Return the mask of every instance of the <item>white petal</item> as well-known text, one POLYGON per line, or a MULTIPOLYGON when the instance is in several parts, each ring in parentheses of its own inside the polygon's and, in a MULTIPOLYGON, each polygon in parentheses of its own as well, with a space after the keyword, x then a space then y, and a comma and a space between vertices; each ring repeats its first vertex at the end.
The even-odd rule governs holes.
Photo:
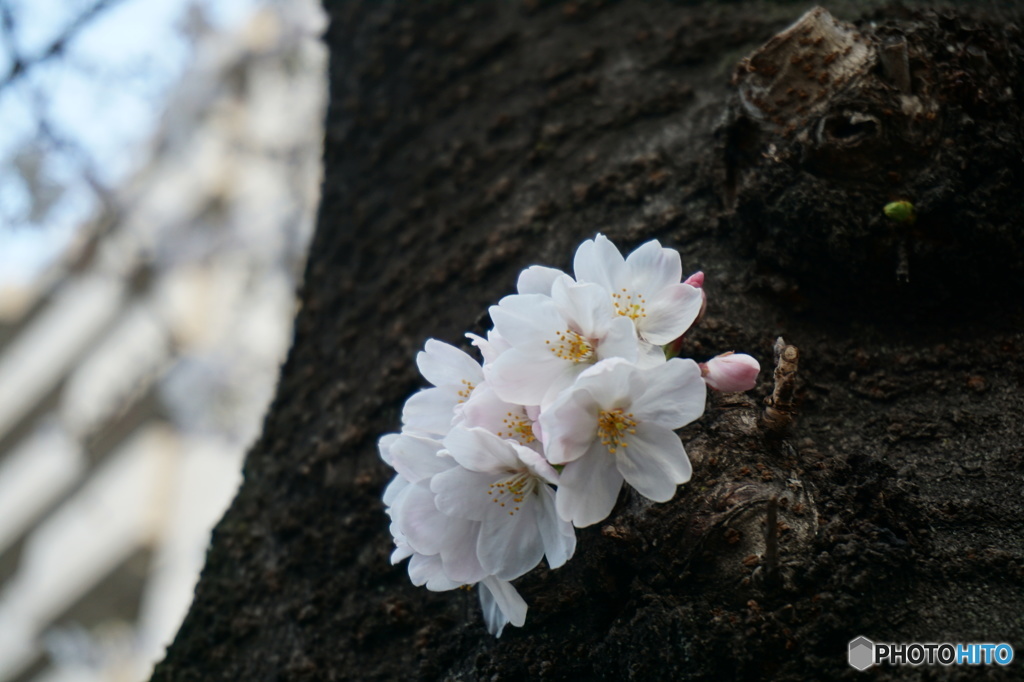
POLYGON ((452 388, 445 388, 429 388, 419 391, 408 398, 403 408, 402 416, 403 428, 409 431, 442 437, 450 430, 454 414, 454 409, 461 398, 452 388))
POLYGON ((660 367, 642 370, 639 373, 646 385, 645 391, 632 403, 632 411, 639 421, 656 424, 669 429, 677 429, 693 421, 702 415, 705 407, 707 390, 698 365, 690 359, 673 358, 660 367))
POLYGON ((633 363, 621 358, 609 358, 594 365, 581 374, 573 388, 578 391, 587 391, 601 409, 625 408, 630 406, 638 392, 644 385, 640 379, 634 378, 638 371, 633 363))
POLYGON ((435 495, 434 503, 438 510, 449 517, 462 518, 474 521, 482 521, 487 515, 491 496, 486 495, 490 486, 498 477, 492 473, 479 473, 458 466, 436 475, 430 481, 430 489, 435 495))
POLYGON ((570 321, 574 331, 589 339, 596 339, 604 336, 608 325, 617 317, 608 291, 597 284, 577 284, 567 277, 555 281, 552 291, 552 297, 563 317, 570 321))
POLYGON ((385 505, 389 507, 393 505, 395 500, 404 488, 409 485, 409 481, 401 475, 397 475, 386 487, 383 496, 383 501, 385 505))
POLYGON ((422 375, 434 386, 460 386, 464 380, 476 384, 483 380, 482 371, 479 363, 467 354, 451 345, 434 339, 428 339, 425 345, 425 350, 418 353, 416 359, 417 365, 422 375))
POLYGON ((531 266, 521 272, 517 284, 517 290, 519 294, 538 294, 550 296, 553 283, 557 279, 566 276, 562 271, 553 268, 541 266, 531 266))
POLYGON ((632 252, 625 260, 629 271, 632 289, 649 297, 665 287, 680 283, 682 274, 681 261, 677 250, 662 247, 656 239, 642 245, 632 252))
POLYGON ((503 579, 512 580, 531 570, 539 563, 544 553, 543 541, 537 526, 536 509, 538 500, 533 500, 532 496, 523 500, 518 511, 493 505, 494 511, 489 519, 482 524, 477 544, 477 555, 485 571, 503 579))
POLYGON ((469 428, 455 426, 444 440, 444 448, 458 464, 472 471, 487 473, 494 473, 520 469, 521 465, 511 444, 495 435, 479 427, 469 428))
POLYGON ((597 419, 600 408, 589 393, 585 391, 572 390, 564 392, 555 402, 541 413, 539 420, 543 434, 545 455, 551 464, 563 464, 582 457, 592 445, 597 436, 597 419))
POLYGON ((604 235, 598 234, 594 240, 587 240, 578 247, 574 261, 574 271, 577 281, 595 283, 605 288, 610 294, 625 285, 628 278, 628 271, 624 260, 616 247, 604 235))
POLYGON ((419 556, 405 542, 401 545, 397 545, 390 558, 392 565, 394 565, 411 556, 419 556))
POLYGON ((645 341, 639 341, 639 352, 637 362, 638 368, 644 369, 663 365, 666 361, 665 351, 663 346, 649 343, 645 341))
POLYGON ((641 335, 648 342, 660 345, 669 343, 685 333, 693 323, 699 314, 703 303, 703 295, 700 289, 684 284, 676 284, 661 290, 647 306, 647 316, 636 321, 641 335))
POLYGON ((526 405, 542 405, 549 393, 556 392, 571 384, 585 365, 579 366, 561 359, 546 351, 544 355, 529 355, 516 349, 512 349, 503 354, 491 365, 486 368, 487 382, 501 399, 515 404, 526 405))
POLYGON ((454 462, 449 458, 438 455, 443 446, 437 441, 429 438, 406 434, 403 434, 393 442, 391 449, 392 465, 400 475, 412 483, 416 483, 454 466, 454 462))
POLYGON ((512 444, 520 461, 532 475, 553 485, 557 485, 559 480, 559 474, 551 465, 545 457, 531 449, 513 442, 512 444))
POLYGON ((400 504, 393 507, 393 517, 396 524, 412 548, 419 553, 427 555, 439 554, 444 549, 458 543, 460 536, 465 530, 467 522, 460 519, 452 519, 439 512, 434 504, 434 494, 428 489, 426 480, 409 486, 402 492, 400 504))
POLYGON ((389 433, 383 435, 378 441, 378 449, 381 459, 390 466, 393 466, 391 457, 390 450, 394 442, 402 435, 398 433, 389 433))
POLYGON ((556 505, 559 516, 577 527, 589 526, 606 518, 614 508, 623 479, 615 465, 615 460, 600 443, 596 443, 584 456, 567 464, 561 473, 560 484, 556 494, 556 505))
POLYGON ((415 553, 410 560, 408 567, 408 571, 412 584, 419 586, 426 586, 428 590, 437 591, 445 591, 457 588, 462 584, 451 580, 444 574, 443 566, 439 555, 426 556, 415 553))
POLYGON ((605 330, 604 335, 597 347, 597 358, 602 359, 619 357, 635 363, 639 354, 639 342, 633 321, 629 317, 619 316, 611 320, 605 330))
POLYGON ((567 327, 567 323, 550 297, 535 294, 505 296, 497 306, 491 306, 489 310, 496 331, 514 348, 547 354, 543 341, 553 339, 558 332, 564 331, 567 327))
POLYGON ((492 577, 487 577, 479 583, 480 598, 484 619, 489 633, 500 638, 505 625, 510 623, 518 628, 524 625, 528 608, 526 603, 515 589, 509 582, 492 577))
POLYGON ((629 437, 627 447, 620 448, 616 454, 618 470, 629 484, 647 498, 657 502, 663 502, 673 498, 678 484, 687 482, 691 475, 690 463, 678 436, 669 430, 655 425, 640 423, 629 437))
POLYGON ((538 511, 538 525, 544 547, 544 551, 548 564, 552 568, 557 568, 565 564, 567 560, 573 556, 576 545, 576 538, 574 530, 571 524, 561 519, 557 514, 554 490, 548 486, 541 486, 537 492, 540 498, 541 506, 538 511))
POLYGON ((466 337, 471 341, 472 345, 478 348, 483 358, 484 364, 488 364, 494 361, 499 354, 511 347, 495 330, 489 331, 486 339, 477 335, 470 333, 466 333, 466 337))
POLYGON ((549 406, 565 391, 572 387, 576 379, 584 369, 591 366, 583 363, 578 364, 566 363, 558 374, 553 375, 551 383, 540 402, 540 407, 542 410, 549 406))
MULTIPOLYGON (((533 424, 533 431, 535 436, 538 440, 538 442, 542 443, 544 442, 544 438, 542 426, 539 421, 535 420, 533 424)), ((543 452, 543 447, 541 447, 541 452, 543 452)))
POLYGON ((452 580, 464 585, 475 583, 484 578, 488 573, 482 568, 476 553, 476 544, 481 528, 481 524, 477 522, 466 522, 461 528, 461 534, 458 539, 448 546, 441 554, 445 575, 452 580))
POLYGON ((401 508, 413 485, 400 476, 396 476, 389 488, 394 488, 394 493, 391 495, 390 506, 384 510, 391 520, 390 531, 395 540, 396 545, 406 541, 405 537, 400 525, 401 518, 401 508), (394 485, 399 481, 404 481, 405 485, 399 486, 394 485))

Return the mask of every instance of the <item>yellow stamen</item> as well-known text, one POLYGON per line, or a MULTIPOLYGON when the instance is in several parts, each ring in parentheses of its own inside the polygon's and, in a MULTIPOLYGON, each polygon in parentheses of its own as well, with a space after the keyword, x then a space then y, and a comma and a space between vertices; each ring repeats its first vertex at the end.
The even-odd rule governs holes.
POLYGON ((503 421, 507 431, 498 431, 496 435, 503 438, 516 440, 524 445, 532 443, 537 440, 533 432, 532 423, 526 417, 514 415, 509 411, 503 421))
POLYGON ((613 454, 620 448, 628 447, 625 436, 635 434, 637 423, 633 418, 633 413, 624 413, 620 407, 612 410, 604 410, 599 413, 598 420, 598 435, 601 439, 601 443, 613 454))
POLYGON ((591 342, 573 330, 566 330, 558 333, 553 343, 550 339, 544 342, 549 345, 549 350, 558 358, 571 361, 575 364, 582 362, 593 362, 595 358, 594 348, 591 342))
POLYGON ((475 388, 475 384, 472 383, 464 379, 460 382, 463 384, 464 388, 458 391, 457 394, 460 398, 458 403, 462 403, 466 401, 469 397, 472 392, 475 388))
POLYGON ((618 315, 630 317, 634 321, 647 316, 646 309, 646 300, 642 295, 629 293, 626 288, 622 288, 620 292, 612 293, 613 304, 618 315))
POLYGON ((512 498, 510 503, 514 508, 508 512, 513 517, 528 494, 533 492, 536 482, 533 476, 527 473, 518 473, 489 485, 488 495, 492 495, 492 501, 504 508, 506 504, 505 500, 512 498))

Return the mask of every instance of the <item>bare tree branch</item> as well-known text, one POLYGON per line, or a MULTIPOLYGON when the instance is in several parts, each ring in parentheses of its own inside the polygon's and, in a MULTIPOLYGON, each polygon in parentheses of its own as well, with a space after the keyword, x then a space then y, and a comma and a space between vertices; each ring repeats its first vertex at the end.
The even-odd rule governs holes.
POLYGON ((12 9, 8 2, 0 2, 0 26, 11 60, 11 65, 7 74, 0 78, 0 89, 16 81, 32 68, 62 54, 73 39, 97 17, 107 10, 119 4, 124 0, 97 0, 68 25, 60 35, 36 55, 28 56, 21 54, 15 42, 16 28, 17 23, 12 9))

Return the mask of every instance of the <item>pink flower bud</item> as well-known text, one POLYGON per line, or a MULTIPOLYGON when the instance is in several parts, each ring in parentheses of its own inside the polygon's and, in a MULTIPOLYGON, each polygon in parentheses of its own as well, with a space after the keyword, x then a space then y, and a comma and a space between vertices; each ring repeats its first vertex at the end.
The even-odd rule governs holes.
POLYGON ((707 305, 707 296, 703 286, 705 277, 703 271, 698 271, 686 279, 683 283, 694 287, 700 289, 702 297, 702 302, 700 310, 693 324, 694 325, 698 324, 703 319, 707 305))
POLYGON ((756 359, 746 354, 736 354, 732 352, 728 352, 713 358, 706 363, 700 364, 703 377, 707 385, 712 389, 725 392, 734 392, 750 390, 755 386, 760 367, 756 359))

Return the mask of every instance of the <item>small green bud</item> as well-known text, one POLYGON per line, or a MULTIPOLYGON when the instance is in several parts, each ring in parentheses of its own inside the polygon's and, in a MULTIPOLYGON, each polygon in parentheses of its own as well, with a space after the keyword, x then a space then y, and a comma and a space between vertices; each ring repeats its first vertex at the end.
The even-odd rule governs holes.
POLYGON ((888 218, 898 223, 913 223, 916 219, 916 214, 914 205, 908 201, 902 200, 889 203, 883 207, 883 211, 888 218))

